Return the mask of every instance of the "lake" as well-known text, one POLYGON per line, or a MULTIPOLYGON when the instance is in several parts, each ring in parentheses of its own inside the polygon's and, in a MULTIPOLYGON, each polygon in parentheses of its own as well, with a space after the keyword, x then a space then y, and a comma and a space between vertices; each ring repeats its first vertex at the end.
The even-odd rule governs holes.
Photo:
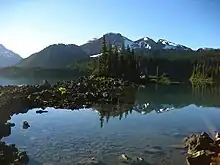
MULTIPOLYGON (((134 97, 134 104, 126 103, 119 105, 114 105, 115 111, 112 110, 113 105, 94 105, 93 108, 77 110, 76 111, 48 108, 48 113, 36 114, 36 109, 30 110, 26 113, 12 116, 10 122, 15 123, 15 127, 13 127, 9 136, 2 139, 5 143, 15 144, 18 149, 22 151, 26 151, 30 159, 30 165, 77 165, 77 163, 88 164, 92 159, 96 159, 100 161, 99 165, 120 165, 124 164, 119 158, 122 152, 133 158, 140 157, 144 158, 148 165, 180 165, 185 164, 185 151, 182 147, 182 142, 185 136, 194 133, 205 131, 211 134, 215 131, 219 131, 220 127, 220 121, 218 116, 220 116, 220 103, 219 101, 220 87, 208 87, 192 88, 191 86, 175 85, 166 86, 158 85, 153 85, 145 87, 140 87, 135 93, 131 93, 134 97), (27 129, 23 129, 22 126, 23 121, 28 121, 31 126, 27 129)), ((13 80, 13 84, 28 83, 28 81, 13 80)), ((7 84, 6 80, 0 84, 7 84)), ((32 85, 35 81, 29 81, 32 85)))

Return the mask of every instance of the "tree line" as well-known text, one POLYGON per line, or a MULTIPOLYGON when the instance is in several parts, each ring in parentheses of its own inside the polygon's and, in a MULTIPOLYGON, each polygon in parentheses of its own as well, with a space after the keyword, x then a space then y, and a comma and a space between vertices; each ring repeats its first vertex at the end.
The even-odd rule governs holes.
POLYGON ((81 67, 81 71, 83 67, 91 74, 103 76, 120 77, 132 80, 136 80, 143 76, 148 80, 152 76, 161 76, 166 75, 169 79, 173 81, 184 82, 189 82, 189 80, 193 80, 193 82, 207 80, 216 81, 220 82, 220 50, 202 51, 191 51, 169 50, 134 50, 129 47, 124 48, 126 47, 122 44, 120 48, 107 42, 104 35, 103 40, 101 47, 101 53, 103 54, 96 58, 89 58, 89 60, 85 60, 80 64, 76 65, 81 67))
POLYGON ((134 80, 138 78, 139 78, 140 72, 140 60, 139 56, 136 55, 133 49, 130 49, 130 47, 125 48, 124 44, 123 43, 121 48, 119 48, 115 45, 106 42, 105 36, 103 36, 102 49, 101 54, 100 56, 96 58, 92 58, 90 65, 92 75, 93 74, 95 74, 101 76, 121 77, 134 80))

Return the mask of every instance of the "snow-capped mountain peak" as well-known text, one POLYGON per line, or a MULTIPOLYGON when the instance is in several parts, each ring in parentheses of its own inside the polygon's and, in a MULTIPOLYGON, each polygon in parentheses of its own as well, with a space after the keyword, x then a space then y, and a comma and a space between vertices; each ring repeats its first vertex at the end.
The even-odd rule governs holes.
POLYGON ((168 45, 176 47, 178 45, 174 43, 166 40, 164 39, 159 39, 158 42, 164 44, 164 45, 168 45))
POLYGON ((118 49, 121 49, 124 44, 125 48, 129 46, 132 49, 139 50, 137 49, 156 50, 166 49, 175 50, 186 51, 191 50, 191 49, 185 46, 171 42, 167 40, 163 39, 159 39, 157 42, 150 38, 146 36, 135 41, 132 40, 124 36, 120 33, 114 33, 110 32, 103 35, 99 38, 96 38, 80 46, 87 54, 91 55, 95 55, 100 53, 101 51, 101 46, 103 39, 103 37, 105 37, 106 43, 114 45, 118 47, 118 49))
POLYGON ((177 44, 173 42, 171 42, 167 40, 163 39, 159 39, 157 43, 162 49, 168 49, 183 50, 191 50, 191 49, 185 46, 178 44, 177 44))
POLYGON ((140 48, 138 49, 154 49, 154 48, 156 44, 156 42, 150 38, 148 37, 144 37, 136 41, 134 41, 134 45, 133 43, 132 48, 136 49, 140 48))
POLYGON ((147 40, 151 39, 148 37, 144 37, 143 40, 147 41, 147 40))

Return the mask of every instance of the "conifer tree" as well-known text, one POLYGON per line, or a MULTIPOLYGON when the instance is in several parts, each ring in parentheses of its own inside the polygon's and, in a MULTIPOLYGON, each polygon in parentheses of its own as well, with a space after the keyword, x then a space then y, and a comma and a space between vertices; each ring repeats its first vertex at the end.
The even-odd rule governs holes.
POLYGON ((101 52, 102 54, 99 58, 99 74, 101 75, 105 75, 106 73, 106 69, 107 55, 107 48, 105 36, 104 34, 103 39, 101 52))
POLYGON ((112 60, 113 54, 112 46, 109 42, 108 49, 108 53, 107 64, 106 68, 107 66, 107 74, 111 76, 113 75, 112 70, 112 64, 113 60, 112 62, 113 58, 112 60))

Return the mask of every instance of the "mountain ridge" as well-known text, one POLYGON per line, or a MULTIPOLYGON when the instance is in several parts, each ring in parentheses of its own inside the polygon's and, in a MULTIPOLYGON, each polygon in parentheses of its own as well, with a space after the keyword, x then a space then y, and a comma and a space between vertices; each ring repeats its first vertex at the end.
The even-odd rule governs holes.
MULTIPOLYGON (((40 51, 33 54, 24 59, 17 60, 16 66, 23 67, 36 67, 57 68, 61 68, 65 66, 78 60, 81 60, 85 58, 92 57, 96 57, 96 55, 100 55, 101 51, 101 47, 103 40, 104 36, 107 44, 112 44, 118 46, 119 50, 123 47, 122 46, 128 47, 128 46, 136 51, 142 50, 145 51, 151 50, 156 52, 160 52, 164 50, 191 51, 195 52, 198 51, 203 51, 216 50, 213 48, 200 48, 197 50, 193 50, 186 46, 169 41, 165 39, 159 39, 156 41, 146 36, 134 41, 125 36, 120 33, 114 33, 110 32, 105 34, 98 38, 94 38, 90 40, 84 44, 80 45, 70 44, 61 44, 63 43, 49 45, 40 51)), ((1 43, 0 45, 0 50, 5 48, 1 43)), ((15 66, 15 61, 14 64, 15 66)))
POLYGON ((105 38, 107 43, 109 43, 121 47, 123 43, 124 44, 126 48, 128 46, 133 49, 150 49, 154 50, 169 49, 184 50, 189 51, 193 51, 191 48, 186 46, 169 41, 165 39, 160 39, 157 41, 149 37, 146 37, 146 36, 136 40, 132 40, 127 37, 124 36, 120 33, 115 33, 109 32, 111 33, 107 33, 102 36, 98 38, 96 38, 84 44, 80 45, 84 51, 91 55, 99 54, 101 50, 99 49, 101 48, 100 46, 104 36, 105 38))

